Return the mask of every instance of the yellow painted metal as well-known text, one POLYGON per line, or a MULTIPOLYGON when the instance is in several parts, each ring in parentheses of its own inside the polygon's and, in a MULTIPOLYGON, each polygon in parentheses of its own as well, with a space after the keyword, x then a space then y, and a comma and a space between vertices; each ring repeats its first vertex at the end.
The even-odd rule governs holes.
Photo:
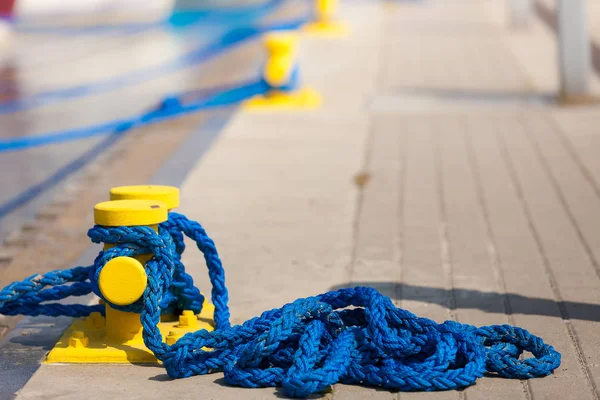
POLYGON ((99 275, 98 281, 98 285, 103 297, 111 303, 121 306, 132 304, 142 296, 145 290, 147 283, 147 276, 143 264, 137 259, 130 257, 116 257, 105 264, 99 275))
POLYGON ((340 22, 335 20, 335 15, 337 10, 338 2, 337 0, 315 0, 315 20, 307 24, 303 27, 303 31, 306 33, 317 36, 336 37, 343 37, 348 35, 350 31, 346 25, 340 22))
MULTIPOLYGON (((180 202, 180 191, 177 187, 161 185, 132 185, 126 186, 114 187, 110 189, 110 200, 153 200, 165 203, 169 211, 179 206, 180 202)), ((169 320, 176 319, 176 316, 168 315, 164 315, 160 318, 163 320, 169 320)))
MULTIPOLYGON (((169 211, 180 206, 180 191, 177 187, 161 185, 131 185, 127 186, 114 187, 110 189, 110 200, 153 200, 165 203, 169 211)), ((176 316, 168 315, 163 315, 161 319, 166 320, 176 319, 176 316)))
MULTIPOLYGON (((46 359, 46 363, 154 363, 158 361, 144 344, 139 314, 124 312, 115 309, 106 304, 105 318, 96 312, 86 318, 76 320, 51 351, 46 359)), ((133 304, 142 294, 146 287, 146 275, 142 265, 149 260, 152 254, 138 256, 134 258, 118 257, 106 264, 100 274, 99 283, 100 290, 108 300, 120 305, 133 304)), ((167 219, 167 207, 165 203, 155 200, 118 200, 96 204, 95 210, 95 223, 104 226, 149 226, 156 230, 159 224, 167 219)), ((170 342, 186 333, 201 329, 213 330, 213 320, 214 306, 205 301, 202 313, 197 317, 190 311, 185 311, 178 320, 160 322, 159 327, 165 339, 172 333, 170 342)), ((112 246, 105 243, 105 250, 112 246)))
POLYGON ((272 86, 283 86, 287 84, 291 77, 296 59, 297 45, 297 37, 294 33, 288 32, 280 32, 276 33, 265 34, 264 45, 268 55, 263 72, 263 79, 272 86))
POLYGON ((246 102, 243 107, 250 110, 259 110, 263 109, 268 111, 279 110, 317 109, 322 103, 322 99, 318 92, 311 88, 306 87, 296 91, 290 92, 273 91, 262 96, 256 96, 246 102))
POLYGON ((141 226, 156 225, 167 220, 168 216, 167 206, 162 202, 154 200, 120 200, 116 201, 110 201, 99 203, 94 207, 94 217, 95 223, 99 225, 112 227, 123 226, 141 226))
POLYGON ((340 38, 347 37, 350 33, 349 27, 345 24, 340 22, 334 21, 328 22, 314 21, 303 26, 303 32, 316 37, 321 37, 340 38))
POLYGON ((178 187, 159 185, 134 185, 132 186, 125 186, 115 187, 110 190, 110 200, 152 200, 161 201, 166 204, 167 208, 171 210, 178 207, 180 203, 180 191, 178 187))
MULTIPOLYGON (((135 326, 127 318, 135 319, 139 324, 139 314, 124 313, 125 319, 113 314, 118 311, 107 308, 107 315, 105 320, 98 312, 85 319, 77 319, 61 338, 49 354, 45 363, 66 363, 89 364, 107 363, 124 364, 152 364, 157 363, 156 358, 144 344, 141 330, 132 330, 128 332, 126 328, 122 327, 117 337, 111 336, 108 331, 115 331, 113 325, 123 323, 127 326, 135 326)), ((159 328, 166 343, 171 345, 187 333, 203 329, 214 330, 213 319, 214 307, 211 303, 205 302, 202 313, 196 316, 197 326, 182 326, 179 321, 159 322, 159 328)))
POLYGON ((333 19, 338 7, 338 0, 315 0, 315 8, 317 20, 323 22, 331 22, 333 19))
MULTIPOLYGON (((289 84, 296 63, 297 47, 297 35, 291 32, 276 32, 265 35, 264 44, 267 54, 267 60, 263 72, 263 78, 270 85, 274 87, 281 87, 289 84)), ((263 95, 255 96, 244 103, 243 107, 247 109, 254 110, 266 109, 270 111, 275 110, 287 110, 310 109, 318 108, 322 104, 322 100, 319 94, 313 89, 305 87, 291 91, 284 91, 274 89, 263 95)))

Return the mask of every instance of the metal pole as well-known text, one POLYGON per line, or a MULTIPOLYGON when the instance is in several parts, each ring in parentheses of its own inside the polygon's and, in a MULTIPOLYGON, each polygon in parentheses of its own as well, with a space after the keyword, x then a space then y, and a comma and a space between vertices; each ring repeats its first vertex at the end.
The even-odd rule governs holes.
POLYGON ((510 23, 512 27, 517 28, 524 28, 528 27, 533 16, 533 0, 509 0, 509 13, 510 23))
POLYGON ((557 20, 558 26, 559 64, 561 91, 561 96, 564 98, 585 96, 588 94, 591 65, 591 48, 588 28, 586 8, 587 0, 557 0, 557 20))

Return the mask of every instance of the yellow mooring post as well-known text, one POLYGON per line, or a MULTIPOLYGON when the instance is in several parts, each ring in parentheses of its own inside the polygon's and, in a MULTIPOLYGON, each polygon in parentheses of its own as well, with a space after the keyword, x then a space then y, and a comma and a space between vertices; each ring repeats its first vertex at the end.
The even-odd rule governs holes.
POLYGON ((264 80, 272 89, 264 95, 256 96, 246 102, 245 107, 251 109, 267 109, 271 110, 278 109, 288 110, 307 109, 313 109, 321 106, 321 98, 315 90, 307 87, 302 87, 298 78, 293 74, 298 74, 297 55, 297 35, 291 32, 275 32, 264 35, 264 45, 267 55, 267 59, 264 66, 262 74, 264 80))
MULTIPOLYGON (((92 313, 89 317, 76 320, 51 351, 46 359, 46 363, 156 363, 156 359, 143 343, 142 330, 139 314, 119 311, 106 304, 105 318, 98 313, 92 313)), ((135 257, 117 257, 107 263, 100 273, 98 284, 102 295, 110 302, 117 305, 126 305, 134 303, 143 295, 147 282, 144 265, 153 255, 149 254, 135 257)), ((159 224, 167 220, 168 216, 167 205, 161 201, 153 200, 121 200, 99 203, 94 207, 95 224, 107 227, 128 226, 148 226, 157 231, 159 224)), ((168 344, 172 343, 186 333, 201 329, 214 330, 209 321, 200 320, 190 311, 184 311, 177 321, 160 323, 159 327, 168 344)), ((105 249, 110 248, 110 244, 105 244, 105 249)))
POLYGON ((348 27, 344 24, 336 20, 335 17, 338 5, 338 0, 314 0, 314 8, 315 20, 307 24, 303 27, 303 31, 311 35, 319 36, 338 37, 343 37, 348 35, 349 31, 348 27))
MULTIPOLYGON (((121 186, 110 189, 110 200, 150 200, 161 201, 166 205, 169 212, 180 206, 180 191, 177 187, 161 185, 132 185, 130 186, 121 186)), ((198 318, 205 321, 213 321, 214 309, 214 305, 206 299, 203 304, 202 311, 198 318)), ((175 320, 179 317, 171 315, 162 315, 160 321, 166 321, 175 320)))

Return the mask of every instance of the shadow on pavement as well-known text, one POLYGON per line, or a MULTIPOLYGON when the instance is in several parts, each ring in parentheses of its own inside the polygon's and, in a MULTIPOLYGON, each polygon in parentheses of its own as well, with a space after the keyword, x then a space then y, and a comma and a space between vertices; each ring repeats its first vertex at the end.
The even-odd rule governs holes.
POLYGON ((566 301, 558 302, 551 299, 524 296, 519 294, 509 293, 485 292, 476 290, 456 288, 454 289, 436 288, 389 282, 353 282, 349 285, 336 285, 330 289, 335 290, 351 286, 367 286, 375 289, 395 300, 406 300, 437 304, 447 308, 456 303, 456 309, 476 309, 491 313, 506 314, 504 313, 548 316, 561 318, 561 308, 568 319, 600 322, 600 304, 596 304, 566 301))

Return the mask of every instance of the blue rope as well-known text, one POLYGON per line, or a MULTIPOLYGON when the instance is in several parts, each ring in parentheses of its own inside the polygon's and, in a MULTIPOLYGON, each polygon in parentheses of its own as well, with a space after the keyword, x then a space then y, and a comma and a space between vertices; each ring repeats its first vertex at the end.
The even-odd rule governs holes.
MULTIPOLYGON (((309 17, 303 17, 288 21, 266 24, 251 24, 239 26, 229 30, 208 42, 160 65, 145 68, 118 76, 95 82, 82 84, 70 87, 50 90, 15 99, 0 101, 0 115, 28 110, 71 99, 101 94, 148 81, 162 75, 174 72, 193 65, 208 61, 233 48, 253 40, 270 31, 289 30, 296 29, 307 21, 309 17)), ((277 7, 281 0, 275 0, 270 8, 277 7)))
POLYGON ((200 92, 200 97, 193 100, 183 101, 188 97, 188 93, 179 93, 164 98, 156 108, 141 114, 89 126, 60 131, 22 137, 11 137, 4 139, 0 139, 0 153, 16 151, 66 142, 81 140, 101 135, 107 135, 119 131, 125 131, 169 120, 193 113, 216 108, 234 105, 258 95, 264 94, 273 89, 285 91, 291 91, 297 88, 299 83, 299 68, 295 67, 288 83, 280 87, 274 87, 268 84, 262 77, 256 80, 246 81, 230 86, 206 89, 200 92))
POLYGON ((200 224, 176 213, 171 213, 167 222, 160 224, 158 233, 147 227, 94 227, 87 233, 93 242, 113 244, 112 248, 100 253, 92 266, 36 275, 8 286, 0 292, 0 314, 87 316, 92 312, 102 312, 100 306, 45 304, 40 303, 94 292, 101 296, 97 287, 97 277, 105 263, 116 256, 154 255, 145 265, 149 283, 142 298, 132 306, 114 308, 140 313, 145 344, 163 364, 170 378, 181 378, 222 371, 228 384, 245 387, 281 387, 288 397, 307 397, 337 383, 364 385, 404 391, 429 391, 459 389, 472 385, 485 374, 514 379, 527 379, 550 375, 560 364, 561 356, 554 348, 522 328, 505 325, 477 327, 450 321, 439 324, 396 307, 389 298, 368 287, 347 288, 295 301, 280 308, 271 310, 240 325, 230 326, 227 292, 223 267, 214 243, 200 224), (204 255, 212 285, 211 297, 215 307, 216 330, 210 332, 205 330, 189 333, 172 345, 165 344, 157 323, 166 309, 192 309, 199 313, 204 300, 180 260, 185 248, 184 235, 193 240, 204 255), (521 358, 524 352, 530 352, 533 357, 521 358))
MULTIPOLYGON (((12 18, 16 30, 22 32, 72 36, 79 35, 118 34, 124 35, 137 33, 153 29, 176 27, 183 27, 194 24, 209 25, 228 23, 232 24, 257 19, 274 11, 283 4, 283 0, 269 0, 263 3, 221 9, 207 8, 175 10, 171 16, 151 21, 141 22, 133 22, 110 24, 88 24, 80 26, 58 25, 43 25, 33 18, 12 18)), ((60 18, 70 15, 51 15, 52 18, 60 18)))

